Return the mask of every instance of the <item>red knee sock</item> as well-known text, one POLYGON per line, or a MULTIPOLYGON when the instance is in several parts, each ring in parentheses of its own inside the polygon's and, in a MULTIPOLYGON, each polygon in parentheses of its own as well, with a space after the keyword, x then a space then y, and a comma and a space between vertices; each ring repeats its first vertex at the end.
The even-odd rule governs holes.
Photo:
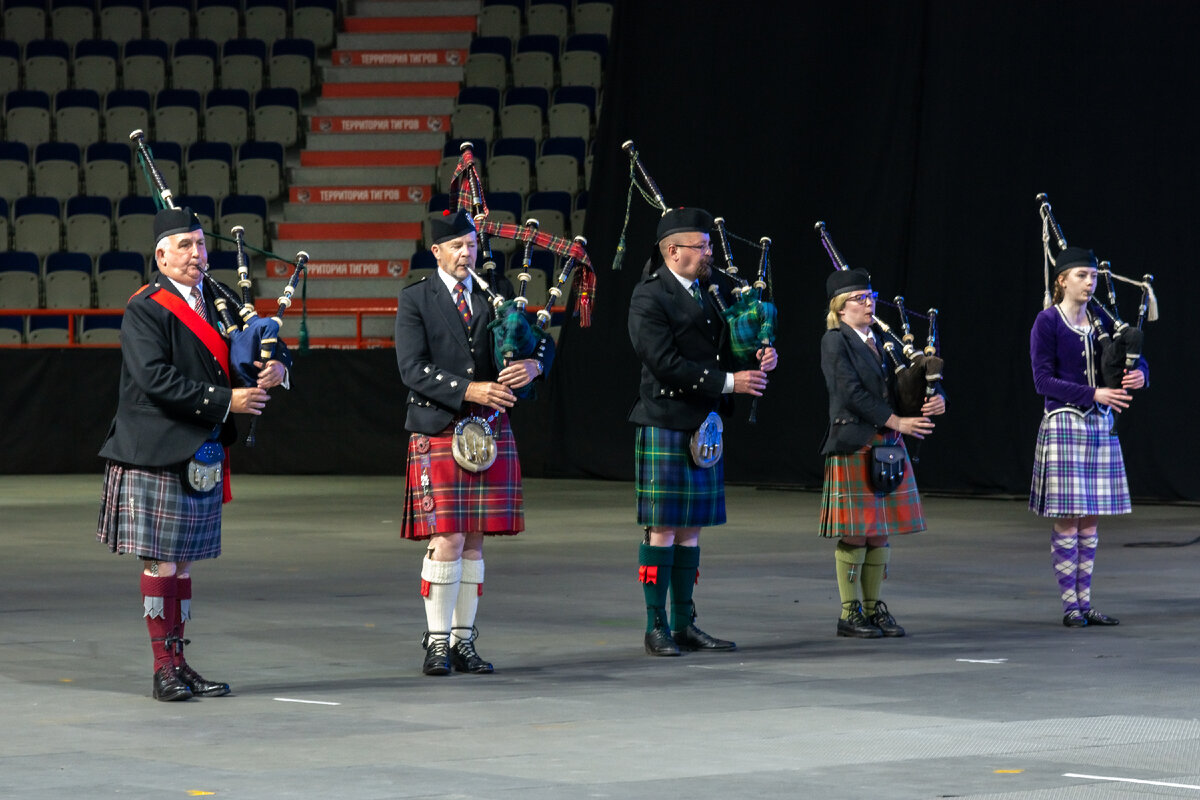
POLYGON ((174 646, 167 640, 175 630, 178 619, 177 580, 175 576, 163 577, 147 575, 143 573, 141 577, 141 589, 144 605, 144 611, 154 656, 154 668, 156 672, 162 667, 174 665, 174 646))

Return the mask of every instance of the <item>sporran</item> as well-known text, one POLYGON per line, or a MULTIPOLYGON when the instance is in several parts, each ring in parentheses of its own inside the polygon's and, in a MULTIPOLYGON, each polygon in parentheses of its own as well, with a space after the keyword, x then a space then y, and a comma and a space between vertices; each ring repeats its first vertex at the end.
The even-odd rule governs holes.
POLYGON ((689 449, 693 461, 697 466, 705 469, 710 468, 720 460, 723 450, 723 424, 719 415, 715 412, 711 412, 692 435, 689 441, 689 449))

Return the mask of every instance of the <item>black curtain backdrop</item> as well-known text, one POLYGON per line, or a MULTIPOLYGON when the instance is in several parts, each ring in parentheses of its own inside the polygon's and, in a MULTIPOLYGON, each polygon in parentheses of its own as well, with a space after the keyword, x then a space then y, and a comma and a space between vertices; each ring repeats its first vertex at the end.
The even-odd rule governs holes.
MULTIPOLYGON (((1196 294, 1197 143, 1200 139, 1200 64, 1193 41, 1200 8, 1190 3, 1014 2, 985 6, 947 2, 740 3, 702 2, 617 3, 585 230, 600 280, 594 325, 564 330, 555 367, 538 399, 513 414, 526 475, 632 479, 633 428, 624 420, 636 395, 639 367, 626 333, 628 300, 651 247, 658 214, 634 192, 622 269, 611 269, 624 219, 630 167, 619 145, 632 138, 670 206, 698 205, 726 218, 731 233, 752 241, 771 236, 781 362, 751 427, 744 399, 726 426, 727 477, 731 482, 818 487, 823 464, 817 450, 828 415, 818 356, 830 263, 811 228, 821 219, 852 266, 866 267, 883 299, 902 293, 913 310, 939 307, 950 412, 922 447, 917 477, 924 491, 1026 494, 1041 403, 1032 386, 1027 336, 1042 299, 1041 227, 1034 196, 1047 191, 1070 243, 1092 248, 1124 275, 1154 274, 1163 318, 1146 329, 1151 381, 1119 423, 1132 492, 1138 498, 1200 500, 1189 459, 1200 443, 1190 412, 1197 392, 1185 301, 1196 294)), ((261 425, 259 449, 235 453, 234 470, 243 472, 403 474, 403 395, 392 352, 323 351, 298 359, 292 392, 278 393, 261 425)), ((97 450, 115 405, 119 356, 115 351, 24 351, 0 352, 0 472, 98 471, 97 450)), ((755 251, 735 237, 734 254, 743 272, 756 268, 755 251)), ((1118 286, 1122 315, 1136 316, 1137 292, 1118 286)), ((895 326, 895 313, 883 306, 880 316, 895 326)))

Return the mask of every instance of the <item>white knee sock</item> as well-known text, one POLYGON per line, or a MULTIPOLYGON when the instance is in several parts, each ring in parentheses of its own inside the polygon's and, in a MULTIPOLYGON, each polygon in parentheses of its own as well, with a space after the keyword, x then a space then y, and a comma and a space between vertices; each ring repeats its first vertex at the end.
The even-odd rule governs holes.
POLYGON ((452 619, 453 644, 471 639, 480 596, 484 580, 484 563, 482 559, 476 560, 464 559, 462 562, 461 577, 452 619))
POLYGON ((423 561, 421 570, 422 590, 427 620, 427 628, 431 639, 442 638, 448 639, 463 571, 462 559, 450 562, 433 561, 427 555, 423 561))

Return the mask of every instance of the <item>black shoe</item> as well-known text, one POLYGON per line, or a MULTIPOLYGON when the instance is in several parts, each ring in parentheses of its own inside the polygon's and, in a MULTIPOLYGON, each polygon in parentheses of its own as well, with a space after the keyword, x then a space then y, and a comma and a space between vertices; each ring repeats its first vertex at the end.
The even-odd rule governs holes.
POLYGON ((181 680, 172 666, 165 666, 158 669, 154 675, 152 693, 154 699, 162 701, 172 701, 187 700, 192 697, 192 690, 181 680))
POLYGON ((1069 628, 1081 628, 1087 626, 1089 621, 1080 611, 1073 611, 1063 616, 1063 625, 1069 628))
POLYGON ((693 624, 689 624, 684 630, 675 631, 673 635, 674 642, 678 645, 680 649, 692 651, 700 650, 713 651, 733 651, 738 648, 734 642, 720 639, 713 637, 701 630, 693 624))
POLYGON ((875 608, 868 621, 872 625, 880 629, 884 637, 901 637, 905 636, 905 629, 898 624, 887 608, 886 604, 882 601, 876 601, 875 608))
POLYGON ((494 671, 493 665, 483 660, 477 653, 472 640, 462 640, 450 648, 449 654, 450 662, 456 672, 466 672, 476 674, 488 674, 494 671))
POLYGON ((231 690, 230 686, 226 683, 208 681, 200 675, 185 662, 179 666, 175 668, 176 675, 191 691, 193 695, 207 697, 218 697, 230 694, 231 690))
POLYGON ((645 634, 644 640, 646 652, 651 655, 658 656, 680 656, 680 650, 671 636, 670 630, 665 627, 656 627, 645 634))
POLYGON ((425 675, 447 675, 451 673, 449 635, 444 638, 429 638, 427 633, 424 645, 426 652, 422 670, 425 675))
POLYGON ((884 634, 880 628, 871 624, 866 620, 861 604, 855 601, 843 604, 847 606, 853 606, 849 610, 849 616, 845 619, 839 619, 837 623, 837 636, 841 637, 864 638, 881 638, 884 634))
POLYGON ((1119 620, 1115 618, 1109 617, 1093 609, 1083 612, 1083 616, 1086 620, 1088 625, 1109 626, 1114 626, 1119 624, 1119 620))

